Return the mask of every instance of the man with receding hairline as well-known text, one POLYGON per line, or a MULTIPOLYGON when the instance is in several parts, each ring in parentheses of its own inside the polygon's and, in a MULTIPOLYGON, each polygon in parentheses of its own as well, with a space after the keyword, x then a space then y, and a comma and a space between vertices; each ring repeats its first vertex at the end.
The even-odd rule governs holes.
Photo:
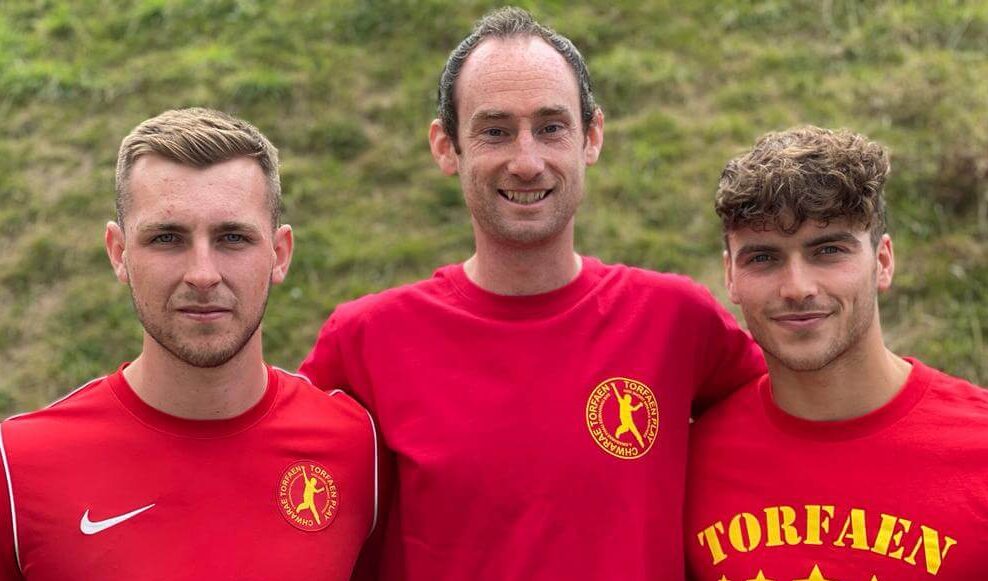
POLYGON ((440 268, 431 279, 337 306, 300 370, 322 388, 345 386, 376 415, 384 441, 393 455, 396 485, 378 554, 368 553, 381 567, 373 578, 392 580, 552 581, 567 580, 679 581, 683 575, 681 520, 688 417, 694 407, 718 398, 761 372, 764 363, 756 347, 706 290, 685 278, 609 264, 575 252, 574 218, 585 193, 585 168, 596 163, 603 145, 604 115, 594 101, 588 69, 573 44, 517 8, 503 8, 486 15, 450 55, 439 81, 439 111, 429 133, 431 152, 441 172, 458 177, 473 226, 475 253, 463 263, 440 268))
POLYGON ((763 136, 751 150, 728 163, 720 180, 716 208, 724 223, 726 280, 730 299, 741 307, 750 330, 766 355, 768 373, 701 417, 691 433, 685 540, 693 580, 886 581, 988 579, 988 391, 891 352, 882 339, 877 296, 890 287, 895 266, 892 242, 885 230, 884 184, 890 167, 887 151, 879 144, 851 131, 803 127, 763 136))
POLYGON ((0 479, 0 578, 39 581, 96 579, 157 580, 192 579, 349 579, 359 550, 376 521, 376 435, 367 412, 342 392, 324 393, 297 376, 264 364, 260 327, 270 287, 285 280, 294 247, 291 228, 281 224, 277 150, 254 126, 217 111, 196 108, 167 112, 141 123, 122 143, 117 168, 117 220, 106 225, 105 245, 115 276, 129 288, 144 333, 141 355, 112 374, 95 379, 44 409, 0 423, 0 450, 5 478, 0 479))

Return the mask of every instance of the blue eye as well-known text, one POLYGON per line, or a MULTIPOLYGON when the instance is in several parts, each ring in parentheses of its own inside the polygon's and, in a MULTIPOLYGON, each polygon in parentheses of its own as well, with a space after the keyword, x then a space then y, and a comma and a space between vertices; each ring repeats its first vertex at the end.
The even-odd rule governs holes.
POLYGON ((163 233, 153 237, 151 240, 151 243, 158 244, 172 244, 178 241, 178 236, 173 233, 163 233))
POLYGON ((226 243, 237 244, 243 243, 247 241, 247 239, 244 235, 236 233, 227 233, 222 236, 222 241, 226 243))

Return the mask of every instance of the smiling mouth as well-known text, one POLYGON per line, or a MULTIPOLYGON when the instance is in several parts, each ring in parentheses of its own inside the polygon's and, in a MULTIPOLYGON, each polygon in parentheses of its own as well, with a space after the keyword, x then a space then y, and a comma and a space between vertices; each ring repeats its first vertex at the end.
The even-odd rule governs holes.
POLYGON ((784 326, 800 328, 811 326, 829 317, 831 313, 825 312, 806 312, 804 313, 794 313, 775 316, 771 317, 773 321, 784 326))
POLYGON ((539 190, 529 190, 525 191, 517 190, 509 190, 499 189, 498 194, 505 199, 513 203, 523 205, 532 205, 544 199, 552 193, 553 189, 539 190))

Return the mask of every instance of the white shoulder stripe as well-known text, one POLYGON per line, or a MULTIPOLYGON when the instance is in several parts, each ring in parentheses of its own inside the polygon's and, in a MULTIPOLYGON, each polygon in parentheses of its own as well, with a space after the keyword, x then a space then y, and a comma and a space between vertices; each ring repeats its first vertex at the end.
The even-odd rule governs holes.
MULTIPOLYGON (((9 501, 9 506, 11 514, 12 534, 16 563, 19 571, 23 573, 19 553, 19 547, 16 510, 11 473, 2 434, 2 424, 0 424, 0 457, 2 460, 7 486, 9 501)), ((89 381, 76 388, 43 408, 45 409, 49 408, 65 400, 84 389, 108 377, 104 375, 89 381)), ((32 412, 27 412, 12 416, 7 420, 19 417, 32 412)))
POLYGON ((374 448, 374 461, 373 465, 374 471, 374 492, 373 517, 370 529, 368 533, 368 538, 374 531, 377 525, 379 506, 379 464, 378 441, 376 424, 370 412, 365 409, 371 425, 374 448))
POLYGON ((47 406, 45 408, 51 407, 69 398, 84 389, 102 380, 106 379, 106 375, 96 378, 91 380, 71 391, 64 396, 56 400, 47 406))
MULTIPOLYGON (((91 380, 74 389, 60 398, 50 403, 42 409, 48 409, 69 398, 84 389, 108 377, 105 375, 91 380)), ((25 412, 20 414, 16 414, 7 418, 8 420, 17 418, 34 412, 25 412)))
MULTIPOLYGON (((373 514, 371 526, 368 533, 368 537, 372 534, 376 527, 378 518, 379 508, 379 455, 376 423, 370 413, 361 405, 368 417, 372 430, 374 449, 374 458, 373 466, 374 470, 373 485, 374 489, 373 494, 373 514)), ((311 385, 315 385, 308 377, 302 374, 287 371, 279 367, 274 366, 275 369, 287 374, 303 380, 311 385)), ((334 389, 327 392, 327 395, 331 397, 344 392, 342 389, 334 389)))
POLYGON ((16 564, 19 571, 23 574, 19 554, 19 549, 16 512, 10 470, 2 434, 2 424, 0 424, 0 457, 2 461, 5 474, 9 499, 9 506, 11 515, 12 531, 12 535, 16 564))
POLYGON ((282 368, 275 366, 271 366, 275 369, 281 372, 286 374, 300 379, 311 385, 315 384, 306 376, 302 374, 295 372, 288 371, 282 368))

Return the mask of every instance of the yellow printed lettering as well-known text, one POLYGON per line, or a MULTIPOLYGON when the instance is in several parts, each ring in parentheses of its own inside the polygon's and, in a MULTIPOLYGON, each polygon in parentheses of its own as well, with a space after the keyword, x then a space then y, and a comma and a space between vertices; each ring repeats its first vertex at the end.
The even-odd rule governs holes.
POLYGON ((723 549, 717 534, 718 531, 722 536, 724 532, 723 522, 719 521, 705 529, 697 535, 700 546, 706 546, 710 552, 713 560, 713 565, 716 565, 723 561, 727 556, 723 549))
POLYGON ((853 541, 851 547, 855 549, 866 550, 871 549, 868 545, 865 516, 865 511, 861 509, 852 508, 845 522, 840 534, 834 543, 835 546, 844 547, 844 539, 850 536, 853 541))
POLYGON ((766 516, 766 547, 774 547, 783 545, 782 535, 785 535, 785 544, 793 546, 800 544, 801 538, 794 525, 796 518, 795 510, 789 506, 780 506, 778 507, 768 507, 764 509, 766 516))
POLYGON ((803 544, 812 545, 822 545, 821 532, 829 533, 830 520, 834 517, 834 505, 806 505, 807 525, 806 538, 803 544))
POLYGON ((939 533, 934 529, 921 525, 922 535, 922 542, 924 549, 924 555, 926 562, 926 568, 929 573, 933 575, 937 574, 942 562, 950 548, 957 544, 956 540, 948 536, 944 535, 944 545, 942 549, 940 548, 939 533))
POLYGON ((883 513, 879 531, 876 536, 874 544, 871 550, 876 553, 882 555, 888 555, 890 558, 901 559, 905 548, 901 546, 903 534, 909 531, 912 521, 883 513), (898 548, 889 553, 892 543, 898 548), (896 531, 896 525, 901 524, 901 530, 896 531))
POLYGON ((916 556, 919 550, 923 544, 923 540, 921 536, 917 540, 913 550, 911 552, 904 560, 907 564, 916 565, 916 556))
POLYGON ((762 534, 759 522, 753 514, 745 512, 735 516, 730 522, 728 532, 728 536, 732 546, 737 550, 741 552, 747 552, 753 550, 759 546, 762 534), (747 543, 742 532, 742 520, 744 525, 744 531, 747 537, 747 543))

